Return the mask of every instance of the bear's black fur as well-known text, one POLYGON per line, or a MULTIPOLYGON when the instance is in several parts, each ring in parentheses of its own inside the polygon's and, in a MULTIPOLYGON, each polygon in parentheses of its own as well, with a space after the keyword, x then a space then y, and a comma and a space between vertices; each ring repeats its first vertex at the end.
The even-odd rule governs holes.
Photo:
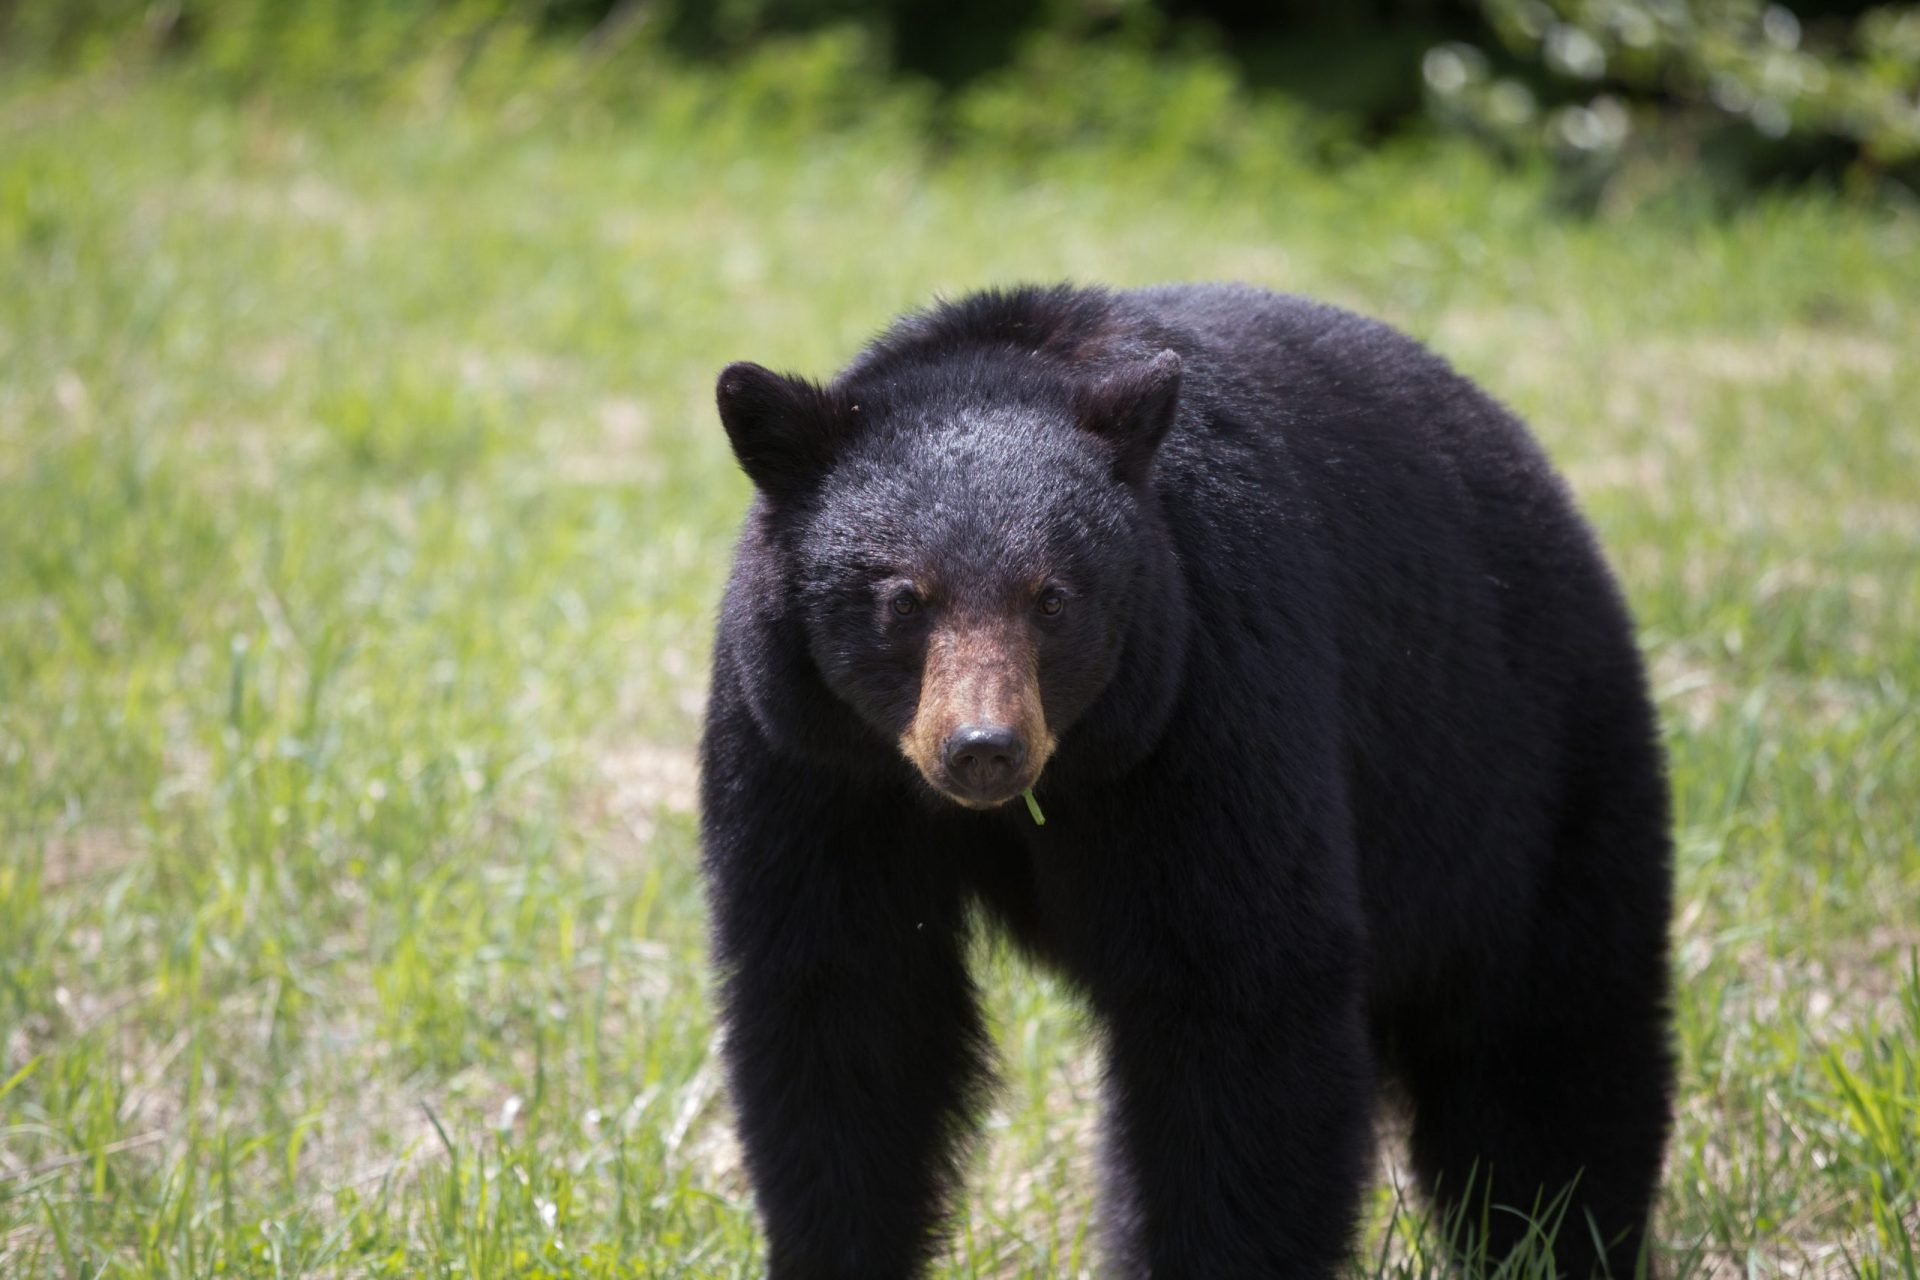
POLYGON ((1390 1080, 1411 1109, 1411 1157, 1422 1184, 1496 1260, 1522 1235, 1521 1210, 1564 1209, 1555 1251, 1565 1271, 1631 1273, 1643 1244, 1669 1122, 1672 1067, 1667 1033, 1668 805, 1657 735, 1627 609, 1568 493, 1520 422, 1410 338, 1341 310, 1243 287, 1189 286, 1116 293, 1063 287, 983 293, 902 320, 825 387, 735 364, 719 379, 720 416, 757 490, 722 611, 703 752, 703 832, 731 1089, 775 1278, 916 1275, 936 1244, 990 1060, 966 959, 973 920, 997 923, 1083 995, 1104 1035, 1109 1101, 1105 1214, 1114 1275, 1326 1276, 1342 1261, 1373 1155, 1376 1090, 1390 1080), (1039 826, 1018 796, 1030 784, 1045 815, 1039 826))

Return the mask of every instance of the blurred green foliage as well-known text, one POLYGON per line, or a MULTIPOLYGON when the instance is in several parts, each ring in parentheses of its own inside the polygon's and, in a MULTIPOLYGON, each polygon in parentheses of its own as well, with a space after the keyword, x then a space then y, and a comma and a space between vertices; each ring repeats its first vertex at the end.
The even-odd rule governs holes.
POLYGON ((1789 172, 1840 157, 1860 163, 1862 174, 1910 169, 1920 154, 1920 5, 1890 5, 1807 24, 1786 7, 1761 0, 1479 0, 1511 62, 1501 70, 1476 46, 1463 42, 1435 47, 1423 61, 1424 78, 1436 113, 1517 146, 1545 145, 1570 156, 1614 156, 1648 131, 1710 154, 1732 152, 1748 172, 1789 172))
POLYGON ((1920 5, 1804 0, 1796 10, 1764 0, 1372 0, 1346 5, 1310 0, 1265 6, 1228 0, 963 0, 933 7, 908 0, 200 0, 0 0, 0 40, 15 63, 81 65, 157 56, 181 59, 240 91, 326 87, 416 94, 457 83, 466 93, 595 92, 617 103, 653 102, 681 68, 703 64, 733 73, 733 90, 774 114, 817 125, 869 109, 903 114, 941 142, 981 142, 1019 153, 1089 133, 1240 156, 1271 146, 1282 133, 1323 152, 1400 133, 1463 132, 1508 155, 1550 158, 1584 205, 1674 174, 1704 173, 1723 190, 1740 193, 1771 179, 1825 176, 1869 192, 1920 180, 1920 5))

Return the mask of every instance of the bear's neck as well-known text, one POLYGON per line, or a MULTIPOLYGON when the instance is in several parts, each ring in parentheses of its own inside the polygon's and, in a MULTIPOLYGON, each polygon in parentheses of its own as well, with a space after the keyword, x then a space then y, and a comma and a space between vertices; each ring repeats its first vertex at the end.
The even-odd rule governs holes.
POLYGON ((1155 538, 1156 551, 1142 563, 1132 596, 1135 606, 1116 666, 1116 675, 1083 716, 1068 730, 1046 772, 1046 783, 1056 788, 1114 779, 1132 771, 1150 755, 1165 732, 1177 704, 1185 670, 1190 623, 1183 581, 1169 539, 1155 538))

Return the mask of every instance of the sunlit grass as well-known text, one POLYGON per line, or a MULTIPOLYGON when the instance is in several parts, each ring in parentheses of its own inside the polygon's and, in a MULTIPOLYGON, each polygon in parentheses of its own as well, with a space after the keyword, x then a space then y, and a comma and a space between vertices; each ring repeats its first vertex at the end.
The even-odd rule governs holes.
MULTIPOLYGON (((1237 278, 1353 304, 1422 335, 1531 418, 1580 491, 1637 605, 1669 732, 1679 813, 1678 1025, 1685 1086, 1659 1230, 1678 1272, 1916 1277, 1920 1206, 1920 418, 1920 220, 1799 198, 1766 201, 1722 225, 1671 212, 1585 225, 1544 215, 1539 184, 1466 153, 1376 156, 1334 176, 1298 164, 1258 189, 1206 169, 1139 174, 1110 152, 1009 169, 971 152, 932 162, 887 127, 805 140, 593 114, 234 106, 164 82, 0 96, 0 1275, 754 1275, 758 1248, 712 1059, 689 789, 712 606, 745 495, 709 409, 712 374, 735 357, 825 373, 894 312, 940 291, 1019 279, 1237 278)), ((1089 1273, 1095 1061, 1058 988, 995 955, 989 983, 1005 1078, 949 1261, 952 1276, 1089 1273)), ((1441 1251, 1383 1183, 1357 1270, 1431 1275, 1441 1251)))

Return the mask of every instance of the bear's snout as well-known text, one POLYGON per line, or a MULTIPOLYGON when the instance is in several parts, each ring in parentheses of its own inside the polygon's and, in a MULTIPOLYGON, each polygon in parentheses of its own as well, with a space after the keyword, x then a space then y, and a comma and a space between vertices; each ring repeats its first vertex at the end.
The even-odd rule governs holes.
POLYGON ((963 615, 941 618, 929 636, 914 716, 899 745, 932 787, 969 808, 991 808, 1005 803, 1033 785, 1056 744, 1047 729, 1039 687, 1037 655, 1027 626, 1018 617, 963 615))

